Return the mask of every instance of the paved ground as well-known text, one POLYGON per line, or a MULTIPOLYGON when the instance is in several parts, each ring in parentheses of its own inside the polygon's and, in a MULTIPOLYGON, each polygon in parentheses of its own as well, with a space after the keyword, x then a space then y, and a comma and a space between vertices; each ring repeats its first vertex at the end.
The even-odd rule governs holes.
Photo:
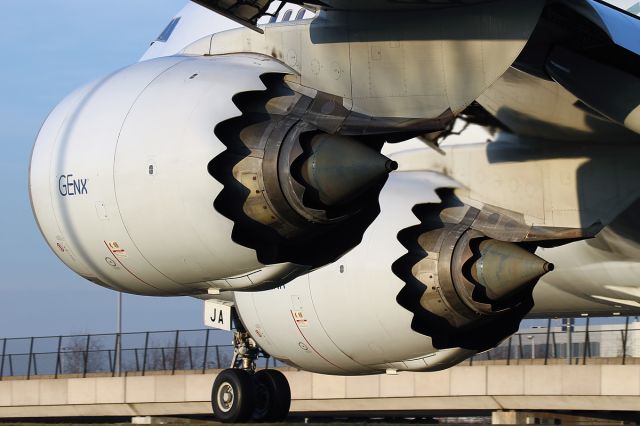
MULTIPOLYGON (((338 419, 329 421, 318 419, 314 419, 307 423, 300 421, 289 421, 285 423, 259 423, 263 426, 280 426, 284 424, 288 426, 301 426, 307 424, 332 424, 334 425, 347 423, 351 426, 363 426, 367 425, 386 426, 403 426, 409 424, 434 424, 433 422, 417 421, 395 422, 382 422, 374 420, 369 422, 359 421, 353 421, 347 422, 338 419)), ((112 426, 131 425, 131 422, 96 423, 92 422, 62 423, 34 423, 28 422, 24 423, 4 422, 0 422, 1 426, 72 426, 78 425, 105 426, 112 426)), ((166 426, 195 426, 222 425, 218 422, 202 420, 189 420, 185 419, 184 421, 178 421, 167 423, 154 423, 157 424, 162 424, 166 426)), ((230 426, 245 426, 256 425, 256 423, 237 423, 230 426)), ((456 426, 455 424, 447 423, 450 426, 456 426)), ((473 423, 476 424, 483 424, 481 423, 473 423)))

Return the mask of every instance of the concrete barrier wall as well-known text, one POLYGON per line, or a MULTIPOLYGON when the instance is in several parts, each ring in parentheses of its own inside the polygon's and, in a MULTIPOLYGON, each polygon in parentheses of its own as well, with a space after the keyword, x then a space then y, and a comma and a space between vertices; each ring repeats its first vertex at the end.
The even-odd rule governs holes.
MULTIPOLYGON (((435 373, 401 373, 394 375, 346 377, 321 375, 295 371, 285 371, 292 389, 292 412, 433 411, 462 410, 486 411, 501 410, 591 410, 640 411, 640 365, 622 366, 605 365, 583 366, 533 366, 462 366, 435 373)), ((0 418, 91 416, 120 416, 206 414, 210 413, 210 393, 215 374, 179 374, 181 375, 122 377, 68 378, 40 380, 13 380, 0 382, 0 418)))

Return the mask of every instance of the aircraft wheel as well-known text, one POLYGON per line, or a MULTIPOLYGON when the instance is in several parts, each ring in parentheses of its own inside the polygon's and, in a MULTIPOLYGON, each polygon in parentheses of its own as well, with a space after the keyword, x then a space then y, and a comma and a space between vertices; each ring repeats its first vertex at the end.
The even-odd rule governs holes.
POLYGON ((247 422, 253 414, 255 404, 254 385, 251 374, 246 371, 238 369, 225 369, 219 373, 214 382, 212 390, 212 407, 216 419, 224 423, 247 422))
POLYGON ((254 376, 254 380, 256 388, 256 396, 253 420, 257 422, 279 422, 284 421, 287 417, 289 412, 291 400, 291 393, 289 384, 284 374, 279 371, 267 369, 258 371, 254 376))

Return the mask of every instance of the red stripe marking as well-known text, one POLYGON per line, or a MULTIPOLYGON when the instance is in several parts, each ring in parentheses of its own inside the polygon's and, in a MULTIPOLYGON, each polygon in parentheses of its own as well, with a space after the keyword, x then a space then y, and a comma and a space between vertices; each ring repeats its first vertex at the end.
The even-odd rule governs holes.
POLYGON ((342 368, 335 364, 330 361, 317 351, 302 332, 296 321, 293 311, 290 311, 292 317, 294 321, 294 323, 300 334, 311 349, 319 356, 328 363, 337 368, 343 371, 345 371, 346 370, 342 368))
POLYGON ((109 251, 114 257, 117 262, 128 272, 137 279, 143 283, 152 287, 155 288, 155 287, 140 278, 130 270, 120 261, 118 257, 112 250, 109 246, 106 241, 103 241, 105 245, 109 251))

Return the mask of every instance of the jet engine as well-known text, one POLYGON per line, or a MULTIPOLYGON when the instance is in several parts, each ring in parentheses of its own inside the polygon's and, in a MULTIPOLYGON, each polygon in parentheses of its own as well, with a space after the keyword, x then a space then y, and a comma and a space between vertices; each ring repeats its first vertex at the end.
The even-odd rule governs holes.
POLYGON ((531 226, 519 221, 515 213, 487 206, 480 209, 462 203, 451 190, 441 190, 442 205, 422 204, 412 209, 421 224, 402 230, 397 237, 408 252, 393 264, 393 272, 406 283, 396 298, 399 304, 413 313, 412 329, 431 338, 435 347, 440 349, 460 347, 480 351, 493 347, 517 330, 520 322, 533 306, 532 290, 539 278, 554 268, 552 264, 535 255, 534 251, 540 246, 551 246, 579 238, 578 230, 531 226))
POLYGON ((165 57, 133 65, 73 93, 52 112, 41 129, 34 148, 30 170, 30 193, 35 217, 48 244, 71 269, 93 282, 122 291, 152 295, 205 294, 212 290, 264 289, 277 286, 311 269, 333 261, 359 243, 366 228, 379 212, 377 195, 396 164, 380 154, 381 141, 329 134, 300 119, 307 110, 318 106, 314 99, 295 93, 283 83, 283 76, 294 71, 274 59, 258 55, 229 55, 214 57, 165 57))

